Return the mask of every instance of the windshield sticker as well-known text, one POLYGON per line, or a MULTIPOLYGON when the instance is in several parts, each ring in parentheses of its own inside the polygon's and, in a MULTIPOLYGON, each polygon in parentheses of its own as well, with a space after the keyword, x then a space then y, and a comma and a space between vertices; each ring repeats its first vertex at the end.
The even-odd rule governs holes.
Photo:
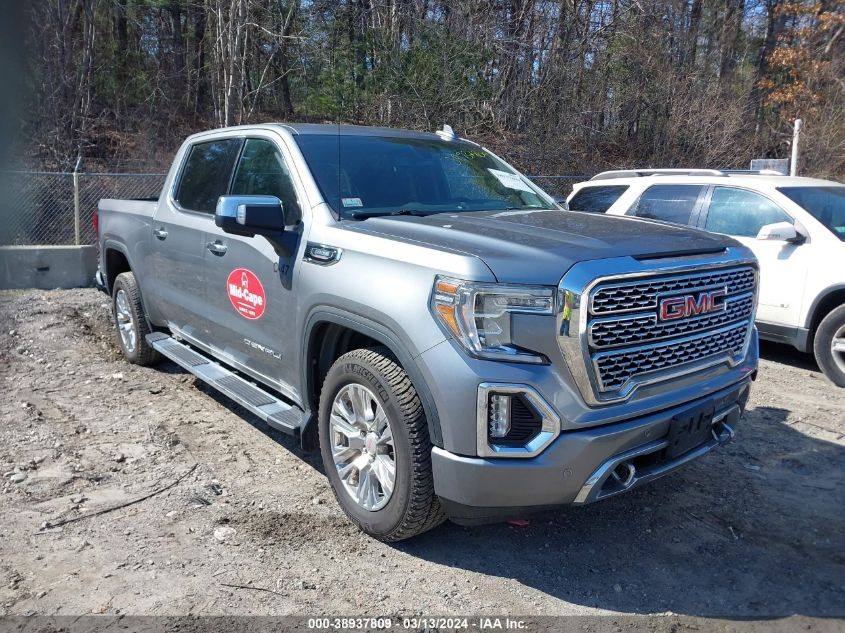
POLYGON ((252 271, 242 268, 237 268, 230 273, 227 280, 227 294, 235 310, 242 316, 251 320, 259 319, 265 310, 266 298, 262 284, 252 271))
POLYGON ((451 152, 448 156, 457 163, 469 165, 474 160, 483 160, 487 158, 487 154, 481 149, 464 149, 451 152))
POLYGON ((361 199, 357 197, 342 197, 341 202, 344 208, 348 208, 363 207, 363 203, 361 199))
POLYGON ((492 168, 488 168, 488 171, 504 186, 511 189, 533 193, 533 190, 518 175, 498 170, 492 168))

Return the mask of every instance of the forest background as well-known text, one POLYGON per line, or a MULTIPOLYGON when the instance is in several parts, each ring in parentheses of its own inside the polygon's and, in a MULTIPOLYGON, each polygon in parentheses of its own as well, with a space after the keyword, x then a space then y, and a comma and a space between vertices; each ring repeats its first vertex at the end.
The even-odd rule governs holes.
POLYGON ((528 174, 588 174, 610 167, 747 167, 751 158, 789 156, 793 119, 803 118, 802 173, 845 181, 845 3, 832 1, 732 0, 34 0, 9 4, 3 32, 4 130, 10 150, 6 162, 25 169, 71 170, 80 156, 86 171, 164 171, 185 135, 207 128, 268 121, 338 122, 432 130, 448 123, 462 135, 484 143, 528 174))

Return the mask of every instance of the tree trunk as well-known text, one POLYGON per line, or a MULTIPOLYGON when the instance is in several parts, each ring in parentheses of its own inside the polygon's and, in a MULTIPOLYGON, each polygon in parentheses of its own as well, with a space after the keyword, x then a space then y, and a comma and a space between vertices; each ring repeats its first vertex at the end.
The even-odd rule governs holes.
POLYGON ((778 38, 786 23, 788 15, 777 10, 782 0, 766 0, 767 10, 766 33, 760 52, 755 79, 751 92, 751 98, 755 113, 756 126, 755 131, 759 135, 762 126, 764 109, 763 104, 765 96, 761 90, 760 83, 767 76, 769 68, 769 58, 776 46, 778 38))
POLYGON ((205 110, 207 105, 207 79, 205 75, 205 53, 206 9, 204 4, 197 2, 191 4, 191 19, 193 26, 193 72, 192 83, 194 103, 194 117, 205 110))
POLYGON ((169 18, 171 33, 172 62, 173 66, 171 80, 172 92, 174 96, 173 103, 177 103, 188 100, 188 96, 185 92, 184 72, 185 66, 185 61, 182 20, 181 0, 170 0, 168 7, 169 18))
POLYGON ((279 61, 281 76, 280 81, 281 85, 283 112, 283 116, 293 116, 295 112, 294 109, 289 78, 290 68, 288 53, 290 37, 292 37, 294 25, 299 7, 299 0, 294 0, 288 8, 284 8, 282 2, 279 2, 279 10, 283 21, 282 30, 282 39, 280 44, 279 61))
POLYGON ((720 53, 719 76, 720 81, 730 76, 736 65, 736 52, 741 32, 742 21, 744 13, 744 0, 726 0, 726 12, 720 39, 721 49, 720 53))
POLYGON ((684 65, 689 68, 693 68, 695 64, 697 49, 697 44, 699 33, 699 29, 702 12, 702 0, 693 0, 690 11, 690 22, 686 40, 684 65))

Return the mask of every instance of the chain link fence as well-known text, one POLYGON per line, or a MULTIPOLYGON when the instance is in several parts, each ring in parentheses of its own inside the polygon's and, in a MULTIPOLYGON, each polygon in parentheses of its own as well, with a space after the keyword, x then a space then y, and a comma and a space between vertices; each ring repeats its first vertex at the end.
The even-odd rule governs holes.
POLYGON ((53 245, 94 244, 96 240, 92 223, 94 211, 100 198, 157 198, 165 180, 165 174, 44 172, 34 171, 9 171, 0 173, 0 194, 4 211, 0 229, 0 245, 53 245))
MULTIPOLYGON (((53 245, 94 244, 96 240, 92 224, 93 214, 100 198, 157 198, 163 185, 166 174, 45 172, 38 171, 9 171, 0 173, 0 194, 5 211, 0 227, 0 245, 53 245)), ((566 196, 575 182, 582 180, 581 176, 540 176, 529 177, 539 186, 553 196, 566 196)))

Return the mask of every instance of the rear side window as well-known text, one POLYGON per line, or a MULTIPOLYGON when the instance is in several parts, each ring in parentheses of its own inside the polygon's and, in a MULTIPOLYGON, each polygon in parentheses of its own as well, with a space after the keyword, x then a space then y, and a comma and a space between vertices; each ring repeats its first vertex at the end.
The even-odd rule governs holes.
POLYGON ((782 209, 766 197, 757 193, 747 190, 729 187, 715 187, 712 196, 704 229, 710 231, 735 236, 756 237, 762 227, 766 225, 782 222, 793 222, 792 218, 785 213, 782 209))
POLYGON ((181 177, 175 200, 185 209, 210 213, 214 213, 218 198, 227 193, 231 176, 241 145, 241 139, 223 139, 215 141, 196 144, 191 147, 181 177))
POLYGON ((685 225, 689 224, 703 188, 701 185, 654 185, 645 191, 629 213, 634 216, 685 225))
POLYGON ((614 185, 612 186, 592 186, 584 187, 574 195, 567 205, 570 210, 592 213, 605 213, 629 187, 626 185, 614 185))

